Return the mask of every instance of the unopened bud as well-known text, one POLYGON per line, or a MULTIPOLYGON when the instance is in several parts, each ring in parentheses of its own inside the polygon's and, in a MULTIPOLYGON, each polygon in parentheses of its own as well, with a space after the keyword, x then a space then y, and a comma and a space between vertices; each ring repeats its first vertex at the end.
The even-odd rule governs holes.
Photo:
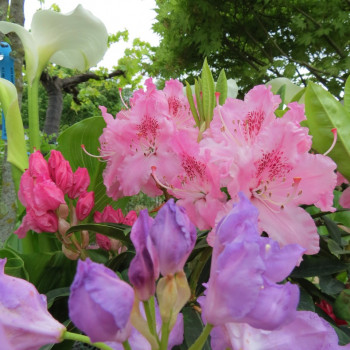
POLYGON ((61 235, 63 240, 66 244, 70 244, 71 242, 71 240, 65 236, 67 231, 70 227, 70 225, 65 219, 59 218, 58 221, 58 230, 60 234, 61 235))
POLYGON ((59 218, 67 219, 65 218, 67 218, 69 213, 69 209, 67 204, 60 204, 59 209, 58 207, 57 214, 59 218))
POLYGON ((67 258, 71 260, 77 260, 79 258, 80 254, 79 252, 73 251, 69 249, 63 244, 62 245, 62 251, 67 258))
POLYGON ((81 246, 84 250, 89 244, 89 232, 85 230, 84 230, 82 231, 81 232, 81 246))

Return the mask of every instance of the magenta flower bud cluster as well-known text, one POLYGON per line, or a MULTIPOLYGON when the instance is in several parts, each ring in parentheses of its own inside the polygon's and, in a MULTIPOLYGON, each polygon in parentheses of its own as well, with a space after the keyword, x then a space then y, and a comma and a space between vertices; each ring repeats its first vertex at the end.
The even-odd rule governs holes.
MULTIPOLYGON (((85 219, 90 213, 94 205, 94 192, 86 192, 90 182, 89 175, 86 168, 79 168, 73 173, 69 163, 59 151, 52 150, 48 162, 44 158, 40 151, 35 151, 29 158, 29 168, 22 174, 18 196, 21 202, 26 208, 26 214, 20 226, 15 232, 22 239, 30 229, 38 233, 45 232, 55 232, 63 230, 64 222, 60 223, 60 219, 66 220, 68 212, 65 195, 72 199, 78 198, 77 204, 75 210, 74 217, 81 221, 85 219)), ((76 224, 76 222, 70 224, 76 224)))

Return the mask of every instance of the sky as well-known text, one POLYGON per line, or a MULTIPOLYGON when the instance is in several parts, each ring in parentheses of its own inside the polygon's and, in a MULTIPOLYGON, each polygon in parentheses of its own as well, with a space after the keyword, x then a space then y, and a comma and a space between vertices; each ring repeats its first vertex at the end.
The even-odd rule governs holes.
MULTIPOLYGON (((97 17, 102 20, 106 27, 109 34, 111 34, 128 29, 129 33, 129 42, 125 43, 121 41, 112 45, 105 54, 104 58, 98 65, 111 69, 113 65, 116 65, 119 58, 123 57, 124 50, 128 47, 132 47, 132 42, 134 38, 139 38, 144 41, 146 41, 155 46, 159 44, 159 37, 152 31, 151 27, 155 20, 156 13, 153 9, 156 7, 155 0, 55 0, 45 0, 42 9, 48 9, 54 3, 60 7, 62 13, 66 13, 72 11, 79 3, 86 9, 90 11, 97 17)), ((36 10, 40 8, 40 2, 37 0, 25 0, 25 28, 30 29, 31 19, 36 10)))

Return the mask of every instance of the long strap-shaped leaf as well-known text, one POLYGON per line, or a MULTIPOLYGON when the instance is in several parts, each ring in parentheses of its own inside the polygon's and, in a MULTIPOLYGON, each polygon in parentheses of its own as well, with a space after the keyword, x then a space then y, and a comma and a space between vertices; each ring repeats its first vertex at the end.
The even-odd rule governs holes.
POLYGON ((328 155, 337 163, 338 170, 350 181, 350 113, 347 112, 346 108, 327 91, 320 86, 309 81, 305 95, 305 105, 307 120, 307 124, 313 137, 313 142, 312 146, 318 153, 325 153, 332 143, 333 137, 331 130, 337 128, 338 137, 337 142, 334 148, 328 155))
POLYGON ((202 70, 202 80, 201 78, 202 84, 203 104, 204 114, 207 128, 209 125, 212 119, 214 106, 215 104, 215 85, 214 80, 207 62, 207 59, 205 59, 202 70))

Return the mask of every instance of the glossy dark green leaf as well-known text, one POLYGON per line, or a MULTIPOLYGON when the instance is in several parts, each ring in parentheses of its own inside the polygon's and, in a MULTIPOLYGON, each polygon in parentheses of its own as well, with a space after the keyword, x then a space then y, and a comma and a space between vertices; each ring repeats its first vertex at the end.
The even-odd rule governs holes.
POLYGON ((346 289, 344 289, 337 297, 333 307, 334 312, 337 317, 344 320, 349 321, 350 321, 350 290, 346 289))
POLYGON ((311 296, 304 288, 300 287, 300 297, 298 307, 297 309, 300 310, 315 311, 315 304, 312 297, 311 296))
POLYGON ((95 155, 99 155, 98 147, 100 147, 99 138, 102 133, 103 129, 106 125, 104 119, 101 117, 92 117, 77 123, 62 132, 58 138, 58 149, 70 163, 74 171, 79 167, 87 167, 91 180, 89 188, 89 191, 94 191, 95 195, 95 202, 94 211, 102 211, 106 205, 110 204, 115 207, 119 207, 124 211, 128 198, 124 198, 120 201, 116 202, 106 195, 106 189, 103 183, 103 179, 102 174, 105 167, 105 163, 100 161, 99 159, 88 155, 82 149, 81 145, 84 145, 88 152, 95 155))
POLYGON ((129 234, 131 227, 126 225, 121 224, 109 223, 90 223, 88 224, 82 224, 70 227, 67 232, 67 234, 84 230, 92 231, 112 238, 120 240, 124 245, 128 246, 132 245, 129 234))
POLYGON ((296 267, 293 271, 291 275, 293 277, 304 277, 325 276, 345 270, 346 270, 350 267, 350 263, 344 263, 334 257, 328 256, 312 255, 304 255, 303 260, 299 267, 296 267))
MULTIPOLYGON (((187 346, 187 350, 197 339, 201 333, 204 327, 200 314, 192 308, 190 307, 185 307, 182 311, 184 318, 184 331, 185 329, 184 338, 184 342, 187 346)), ((209 343, 208 339, 202 349, 205 350, 211 350, 209 343)))
POLYGON ((342 104, 338 101, 327 91, 315 83, 309 82, 305 95, 305 107, 307 119, 307 125, 312 135, 312 146, 317 152, 322 153, 327 152, 333 141, 333 135, 331 131, 333 128, 337 128, 338 137, 337 142, 334 148, 328 155, 337 163, 338 170, 350 181, 350 131, 350 115, 342 104))
POLYGON ((345 287, 345 285, 341 282, 331 276, 320 276, 319 279, 319 284, 321 291, 327 294, 332 295, 336 295, 342 291, 345 287))
POLYGON ((69 296, 70 294, 70 288, 68 287, 64 287, 62 288, 56 288, 58 289, 51 290, 46 294, 47 300, 47 307, 50 308, 55 301, 57 299, 63 297, 69 296))
POLYGON ((328 230, 330 237, 339 245, 341 245, 341 234, 340 230, 335 222, 326 217, 323 218, 323 219, 328 230))

